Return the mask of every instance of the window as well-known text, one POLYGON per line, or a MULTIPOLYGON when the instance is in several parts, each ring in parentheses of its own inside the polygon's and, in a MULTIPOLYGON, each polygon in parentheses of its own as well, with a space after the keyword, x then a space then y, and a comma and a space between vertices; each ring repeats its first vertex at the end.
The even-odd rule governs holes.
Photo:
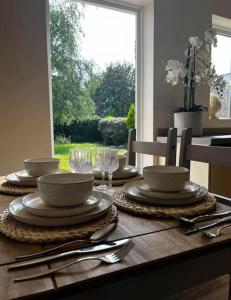
POLYGON ((231 20, 221 17, 213 15, 213 25, 217 31, 217 41, 218 39, 217 47, 212 47, 211 52, 212 58, 212 62, 215 66, 217 74, 223 76, 227 84, 225 89, 223 93, 223 99, 221 102, 221 109, 211 118, 226 119, 231 119, 231 20))

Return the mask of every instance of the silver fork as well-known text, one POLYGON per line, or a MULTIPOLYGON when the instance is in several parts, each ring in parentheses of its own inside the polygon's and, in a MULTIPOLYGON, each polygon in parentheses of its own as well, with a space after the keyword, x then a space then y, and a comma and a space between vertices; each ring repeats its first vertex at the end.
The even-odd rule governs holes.
POLYGON ((98 260, 104 262, 108 264, 113 264, 118 262, 124 258, 130 251, 134 246, 135 244, 133 241, 129 240, 129 242, 125 244, 125 245, 115 252, 110 254, 99 257, 94 256, 90 256, 83 258, 77 259, 71 262, 57 267, 47 271, 36 273, 37 274, 28 275, 20 277, 14 279, 15 282, 23 281, 35 278, 43 277, 44 276, 58 272, 58 271, 73 265, 80 262, 90 260, 98 260))
POLYGON ((220 234, 221 236, 221 232, 223 229, 228 227, 231 226, 231 224, 227 224, 225 225, 224 225, 220 227, 215 231, 214 232, 208 231, 202 231, 202 233, 206 236, 210 238, 214 238, 219 236, 220 234))

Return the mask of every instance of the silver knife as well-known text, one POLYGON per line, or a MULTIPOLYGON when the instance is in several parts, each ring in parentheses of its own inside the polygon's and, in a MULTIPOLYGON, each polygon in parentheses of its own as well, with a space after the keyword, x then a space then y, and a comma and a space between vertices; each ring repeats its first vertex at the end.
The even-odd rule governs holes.
POLYGON ((9 264, 8 269, 8 270, 13 269, 26 267, 52 261, 55 260, 64 258, 72 256, 77 254, 81 255, 82 254, 87 254, 95 252, 99 252, 103 251, 117 248, 124 245, 124 244, 128 243, 129 239, 122 239, 124 240, 115 241, 102 244, 94 246, 87 247, 80 249, 65 252, 45 257, 37 258, 20 262, 12 263, 14 264, 9 264))
POLYGON ((228 222, 230 222, 231 220, 231 216, 227 217, 220 219, 215 222, 207 224, 208 225, 198 226, 194 226, 189 228, 184 231, 186 233, 184 234, 189 234, 200 231, 201 230, 207 229, 215 226, 221 224, 228 222))

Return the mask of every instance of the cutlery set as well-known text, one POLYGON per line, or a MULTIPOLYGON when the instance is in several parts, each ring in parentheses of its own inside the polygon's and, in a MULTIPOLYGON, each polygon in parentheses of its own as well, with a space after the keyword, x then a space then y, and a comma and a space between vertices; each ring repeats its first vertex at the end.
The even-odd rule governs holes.
POLYGON ((106 238, 114 229, 117 224, 113 223, 105 226, 101 229, 92 234, 89 239, 76 240, 54 247, 50 249, 35 253, 18 256, 15 259, 17 260, 13 263, 9 264, 8 269, 9 270, 24 268, 60 259, 77 255, 87 255, 82 258, 76 259, 70 263, 61 265, 53 269, 47 271, 16 278, 15 277, 14 282, 27 280, 44 276, 54 273, 58 272, 60 270, 82 261, 89 260, 99 260, 106 263, 111 264, 116 263, 123 259, 130 251, 135 245, 133 241, 129 239, 124 239, 110 242, 100 243, 106 239, 106 238), (85 247, 49 255, 49 254, 70 246, 81 244, 83 242, 90 244, 90 246, 85 247), (115 249, 119 249, 113 253, 101 256, 88 256, 92 253, 99 253, 103 251, 108 251, 115 249))
POLYGON ((228 224, 224 225, 217 229, 216 233, 211 232, 209 231, 205 231, 205 230, 219 225, 222 224, 231 222, 231 211, 226 212, 202 215, 194 218, 190 219, 183 217, 178 218, 185 229, 184 232, 185 234, 189 234, 197 232, 201 232, 205 236, 213 238, 218 236, 221 234, 221 230, 227 227, 231 226, 231 224, 228 224), (211 220, 215 220, 216 221, 204 224, 202 223, 211 220))

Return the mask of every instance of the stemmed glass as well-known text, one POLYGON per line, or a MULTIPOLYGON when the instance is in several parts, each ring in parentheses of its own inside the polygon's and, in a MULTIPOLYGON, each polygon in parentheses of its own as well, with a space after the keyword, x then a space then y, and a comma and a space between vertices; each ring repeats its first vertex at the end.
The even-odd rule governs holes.
POLYGON ((75 172, 75 166, 76 162, 75 155, 75 149, 71 148, 70 150, 69 148, 69 165, 72 172, 75 172))
POLYGON ((105 162, 105 157, 106 153, 105 149, 96 149, 95 154, 96 152, 96 166, 101 172, 101 184, 99 186, 95 187, 100 190, 107 190, 108 187, 105 182, 106 167, 105 162))
POLYGON ((113 172, 117 170, 119 166, 118 154, 116 149, 106 149, 105 152, 105 170, 108 174, 108 179, 109 181, 107 193, 109 194, 113 194, 114 193, 114 189, 112 187, 112 182, 113 172))

